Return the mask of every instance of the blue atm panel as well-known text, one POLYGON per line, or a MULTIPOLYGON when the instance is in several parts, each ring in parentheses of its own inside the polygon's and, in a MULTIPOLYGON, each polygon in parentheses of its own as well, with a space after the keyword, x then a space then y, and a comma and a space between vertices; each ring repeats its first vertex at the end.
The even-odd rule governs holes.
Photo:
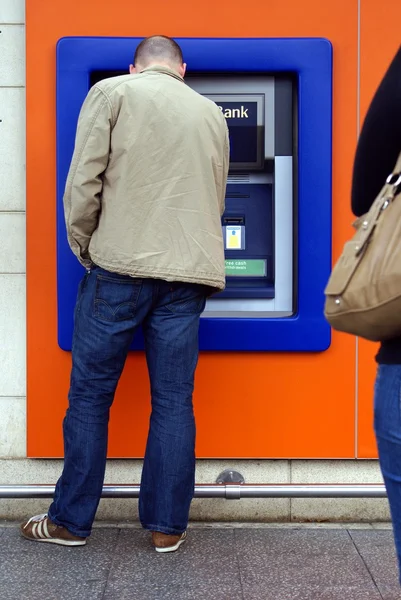
MULTIPOLYGON (((249 351, 324 351, 330 346, 330 329, 323 316, 324 290, 331 268, 331 139, 332 117, 332 46, 326 39, 179 39, 189 70, 187 84, 214 100, 223 112, 230 130, 231 160, 225 211, 222 224, 226 248, 227 289, 210 300, 201 321, 200 350, 249 351)), ((76 125, 81 105, 94 80, 126 71, 140 38, 74 38, 60 39, 57 49, 57 214, 58 340, 61 348, 68 351, 71 347, 76 289, 84 271, 69 249, 66 237, 62 202, 65 183, 73 151, 76 125)), ((139 332, 132 349, 142 349, 142 339, 139 332)))
POLYGON ((225 253, 226 261, 227 289, 219 296, 229 298, 274 298, 274 273, 273 214, 273 190, 271 184, 239 185, 227 186, 226 203, 226 209, 222 222, 226 249, 225 253))

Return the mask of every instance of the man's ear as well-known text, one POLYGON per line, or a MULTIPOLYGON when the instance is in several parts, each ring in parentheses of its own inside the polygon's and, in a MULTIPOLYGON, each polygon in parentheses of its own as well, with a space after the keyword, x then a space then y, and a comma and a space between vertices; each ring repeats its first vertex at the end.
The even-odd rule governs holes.
POLYGON ((136 67, 132 64, 130 64, 129 69, 129 73, 132 74, 136 74, 137 72, 136 67))
POLYGON ((186 73, 187 68, 187 64, 185 63, 184 63, 180 66, 179 71, 179 73, 183 79, 186 73))

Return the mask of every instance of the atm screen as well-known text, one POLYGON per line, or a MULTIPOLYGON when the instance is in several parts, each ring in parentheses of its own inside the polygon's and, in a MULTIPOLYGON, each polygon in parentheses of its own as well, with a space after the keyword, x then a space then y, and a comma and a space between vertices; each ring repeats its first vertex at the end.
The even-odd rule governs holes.
POLYGON ((229 130, 230 146, 230 171, 247 170, 256 170, 263 169, 264 165, 264 139, 265 135, 264 116, 264 95, 231 95, 207 95, 207 97, 215 102, 226 119, 229 130))

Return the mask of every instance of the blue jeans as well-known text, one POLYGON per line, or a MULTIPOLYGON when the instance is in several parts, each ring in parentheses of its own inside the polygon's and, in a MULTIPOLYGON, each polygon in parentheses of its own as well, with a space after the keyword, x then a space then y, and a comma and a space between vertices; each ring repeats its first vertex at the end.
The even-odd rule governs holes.
POLYGON ((375 430, 378 447, 380 464, 387 492, 392 519, 395 542, 399 566, 401 571, 401 365, 379 365, 375 388, 375 430))
POLYGON ((72 356, 73 362, 69 395, 69 405, 63 425, 65 462, 48 515, 54 523, 64 526, 75 535, 86 537, 90 534, 103 487, 106 462, 109 412, 135 331, 141 325, 144 333, 147 362, 151 384, 152 412, 142 475, 139 505, 140 519, 144 528, 171 534, 179 534, 186 530, 190 505, 194 491, 195 453, 195 425, 192 401, 195 371, 198 359, 198 337, 200 316, 205 307, 207 288, 202 286, 148 279, 135 279, 96 268, 85 275, 80 285, 76 304, 72 356))

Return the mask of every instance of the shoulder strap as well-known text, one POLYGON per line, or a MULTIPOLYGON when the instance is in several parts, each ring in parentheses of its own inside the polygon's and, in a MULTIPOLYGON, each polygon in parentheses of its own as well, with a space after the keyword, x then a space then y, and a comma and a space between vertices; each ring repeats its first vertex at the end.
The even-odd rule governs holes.
POLYGON ((393 174, 401 174, 401 153, 400 151, 397 162, 393 171, 393 174))

